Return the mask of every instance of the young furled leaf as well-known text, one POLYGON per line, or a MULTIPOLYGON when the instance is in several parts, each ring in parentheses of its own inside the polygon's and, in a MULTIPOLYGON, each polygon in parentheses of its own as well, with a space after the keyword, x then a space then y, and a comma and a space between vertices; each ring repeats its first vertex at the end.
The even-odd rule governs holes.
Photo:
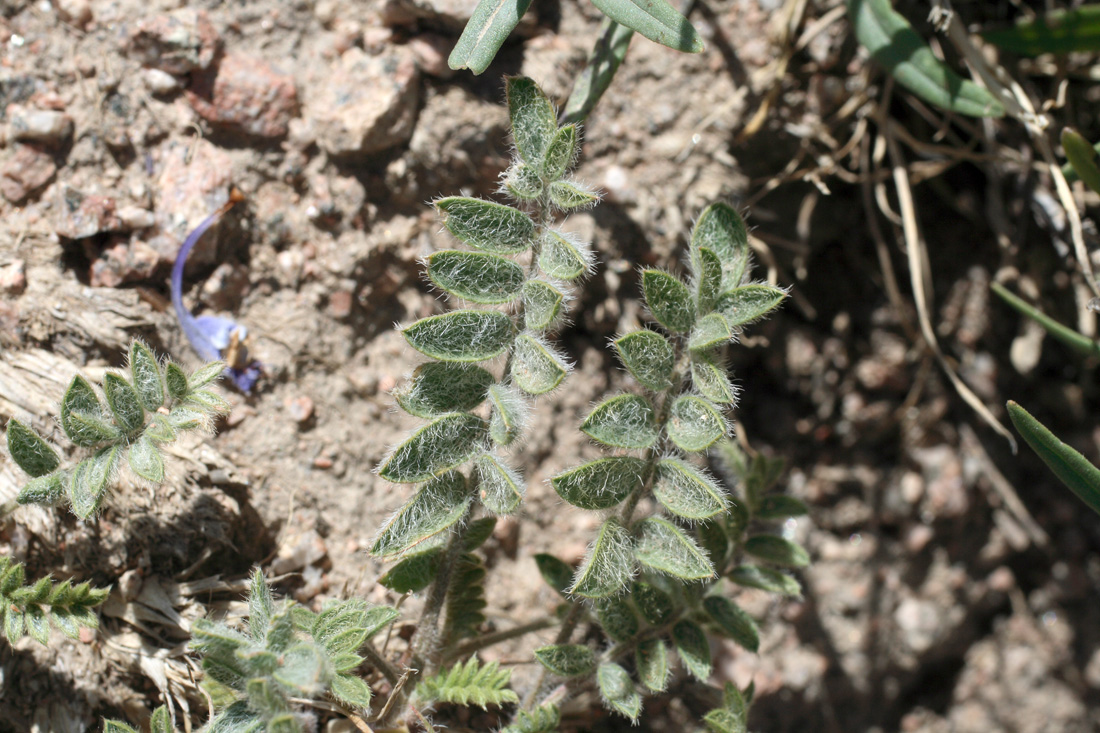
POLYGON ((715 307, 728 321, 731 327, 737 327, 759 319, 772 310, 778 307, 787 296, 784 290, 769 285, 753 284, 739 287, 722 295, 717 302, 715 307))
POLYGON ((77 375, 72 380, 62 401, 60 413, 60 420, 63 430, 73 443, 81 447, 94 447, 109 441, 118 440, 121 436, 119 430, 104 416, 102 407, 91 385, 82 376, 77 375))
POLYGON ((725 367, 717 360, 707 353, 693 353, 691 366, 692 382, 695 389, 705 398, 719 404, 733 404, 736 400, 737 392, 729 380, 725 367))
POLYGON ((624 596, 609 596, 597 600, 595 604, 598 621, 605 634, 614 641, 623 642, 630 640, 638 633, 640 626, 636 613, 624 596))
POLYGON ((709 679, 712 670, 711 661, 710 645, 705 632, 698 624, 687 619, 682 619, 675 624, 672 630, 672 640, 685 667, 698 681, 705 682, 709 679))
POLYGON ((542 178, 546 181, 556 181, 563 177, 574 162, 577 150, 578 136, 576 125, 568 124, 557 129, 547 148, 542 168, 542 178))
POLYGON ((635 690, 629 674, 620 666, 614 663, 609 662, 599 666, 597 673, 597 683, 603 700, 610 708, 633 721, 636 720, 641 710, 641 697, 635 690))
MULTIPOLYGON (((740 285, 748 266, 749 258, 748 231, 742 218, 730 205, 722 203, 713 203, 701 214, 692 232, 691 242, 692 262, 696 263, 700 259, 699 250, 705 247, 715 253, 722 263, 723 270, 721 290, 725 291, 740 285)), ((697 275, 702 265, 694 265, 697 275)))
POLYGON ((540 553, 533 556, 541 575, 546 583, 564 597, 572 581, 574 569, 563 561, 552 555, 544 553, 540 553))
POLYGON ((627 334, 615 340, 614 345, 622 362, 634 377, 645 387, 654 391, 661 391, 671 386, 671 378, 674 367, 674 348, 665 337, 653 331, 642 330, 627 334))
POLYGON ((559 315, 565 295, 551 284, 540 280, 530 280, 523 285, 524 315, 526 328, 535 331, 543 331, 550 327, 559 315))
POLYGON ((559 728, 561 720, 558 708, 551 704, 545 704, 530 712, 520 710, 515 721, 510 725, 500 731, 500 733, 555 733, 559 728))
POLYGON ((131 345, 129 358, 131 374, 134 388, 137 393, 143 407, 150 412, 154 412, 163 405, 165 394, 164 386, 160 370, 156 358, 148 347, 141 342, 135 340, 131 345))
POLYGON ((393 450, 392 455, 380 466, 379 475, 384 479, 397 483, 413 483, 428 480, 467 461, 482 450, 488 427, 482 419, 468 413, 451 413, 438 418, 417 430, 393 450))
POLYGON ((15 419, 10 419, 7 426, 7 447, 13 461, 26 473, 33 478, 38 478, 49 474, 57 469, 60 464, 60 459, 56 452, 34 431, 15 419))
POLYGON ((401 332, 411 346, 426 355, 442 361, 465 362, 483 361, 495 357, 506 350, 513 337, 512 321, 507 314, 496 311, 478 310, 457 310, 444 314, 421 319, 401 332))
POLYGON ((534 655, 537 661, 550 672, 561 677, 569 678, 590 674, 595 668, 595 655, 589 647, 577 644, 560 644, 541 647, 535 650, 534 655))
POLYGON ((599 195, 595 192, 588 189, 572 181, 559 180, 550 184, 549 189, 550 199, 554 205, 563 210, 570 210, 592 206, 599 202, 599 195))
POLYGON ((628 531, 614 518, 609 518, 602 524, 595 540, 590 546, 585 559, 575 576, 570 593, 590 598, 601 598, 618 593, 627 586, 634 570, 630 555, 632 540, 628 531))
POLYGON ((506 95, 512 129, 512 134, 519 156, 528 164, 542 169, 547 151, 558 129, 556 112, 551 102, 534 81, 526 77, 511 77, 506 79, 506 95))
POLYGON ((185 397, 189 391, 188 379, 186 374, 182 368, 174 362, 169 361, 165 366, 165 382, 169 396, 173 399, 179 399, 185 397))
POLYGON ((371 549, 373 555, 382 557, 395 555, 450 528, 464 517, 472 499, 465 476, 456 471, 450 471, 422 486, 414 497, 407 502, 384 526, 371 549))
POLYGON ((436 207, 446 214, 445 226, 456 238, 473 248, 496 254, 515 254, 527 250, 531 245, 536 232, 535 224, 528 215, 517 209, 493 202, 472 198, 450 197, 435 201, 436 207))
POLYGON ((712 311, 697 322, 691 332, 688 344, 689 349, 694 352, 705 351, 723 345, 735 337, 729 322, 722 314, 712 311))
POLYGON ((109 446, 99 450, 90 458, 86 459, 77 465, 70 476, 69 496, 74 514, 82 520, 87 519, 98 510, 104 498, 107 487, 116 470, 121 451, 120 446, 109 446))
POLYGON ((683 333, 690 330, 695 319, 694 305, 688 287, 671 275, 658 270, 645 270, 642 274, 643 293, 647 305, 655 320, 672 332, 683 333))
POLYGON ((651 584, 637 581, 632 584, 631 599, 641 615, 648 623, 654 626, 660 626, 668 622, 675 610, 675 605, 671 595, 651 584))
POLYGON ((645 398, 635 395, 624 394, 607 399, 595 408, 583 422, 580 429, 595 440, 611 447, 634 449, 647 448, 655 443, 659 435, 652 407, 645 398))
POLYGON ((710 312, 722 291, 723 279, 723 264, 718 255, 708 247, 698 247, 692 251, 693 260, 692 264, 695 271, 695 296, 698 313, 706 313, 710 312))
POLYGON ((618 504, 642 483, 646 464, 644 460, 628 456, 618 456, 595 460, 559 474, 551 479, 552 486, 562 499, 573 505, 583 509, 596 510, 608 509, 618 504))
POLYGON ((524 391, 532 395, 544 394, 557 387, 568 372, 568 368, 560 357, 545 343, 529 334, 522 334, 515 338, 513 349, 511 374, 517 385, 524 391))
POLYGON ((636 671, 640 682, 648 689, 653 692, 661 692, 666 688, 669 669, 667 647, 660 638, 651 638, 639 642, 635 649, 636 671))
POLYGON ((549 229, 541 239, 538 264, 542 271, 553 278, 570 281, 578 279, 592 270, 594 257, 588 247, 571 236, 549 229))
POLYGON ((486 569, 481 559, 474 554, 466 553, 461 555, 455 567, 451 588, 444 608, 446 620, 443 630, 443 637, 453 642, 478 635, 480 626, 487 620, 484 611, 487 605, 484 584, 486 569))
POLYGON ((741 565, 733 570, 728 576, 730 580, 740 585, 759 589, 783 595, 796 597, 801 595, 801 586, 796 579, 776 569, 752 565, 741 565))
POLYGON ((445 413, 472 410, 484 401, 488 389, 495 381, 491 373, 476 365, 458 362, 428 362, 417 367, 410 379, 394 393, 397 402, 405 411, 415 416, 429 419, 445 413))
POLYGON ((528 408, 525 398, 518 390, 513 387, 498 384, 494 384, 489 387, 487 395, 491 408, 489 431, 491 439, 499 445, 509 445, 521 435, 526 422, 528 408))
POLYGON ((808 566, 810 561, 809 555, 804 548, 779 536, 767 534, 751 536, 745 541, 744 548, 745 552, 759 559, 782 567, 795 568, 802 568, 808 566))
POLYGON ((524 283, 525 276, 521 267, 512 261, 499 255, 490 253, 443 250, 429 256, 427 266, 428 277, 440 288, 463 299, 482 304, 497 304, 510 302, 518 296, 524 283))
POLYGON ((653 489, 655 497, 671 512, 682 517, 695 520, 709 518, 725 510, 727 501, 723 490, 715 480, 700 470, 678 458, 669 458, 658 461, 656 479, 653 489))
POLYGON ((645 567, 686 580, 694 580, 714 577, 714 571, 706 555, 684 532, 668 521, 654 515, 635 524, 637 536, 634 548, 634 556, 645 567))
POLYGON ((501 462, 498 458, 486 452, 475 460, 475 465, 479 479, 479 494, 483 505, 495 514, 510 514, 518 508, 523 498, 523 481, 515 470, 501 462))
POLYGON ((669 436, 676 445, 685 451, 694 452, 705 450, 725 434, 727 426, 716 408, 704 399, 691 395, 683 395, 674 400, 666 427, 669 436))
POLYGON ((164 461, 160 451, 147 436, 143 435, 130 445, 127 457, 130 468, 135 474, 151 482, 158 484, 162 483, 165 475, 164 468, 164 461))
POLYGON ((727 598, 715 595, 711 595, 704 599, 703 608, 706 613, 724 634, 749 651, 756 652, 759 646, 759 633, 755 621, 742 609, 727 598))
POLYGON ((504 173, 504 185, 508 192, 517 199, 524 201, 533 201, 538 199, 543 192, 543 185, 538 168, 522 162, 516 162, 504 173))

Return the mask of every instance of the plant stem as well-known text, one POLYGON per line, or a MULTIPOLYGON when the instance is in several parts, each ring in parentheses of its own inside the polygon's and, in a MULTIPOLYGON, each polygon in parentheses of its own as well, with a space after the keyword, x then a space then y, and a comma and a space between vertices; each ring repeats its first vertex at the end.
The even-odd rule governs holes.
MULTIPOLYGON (((575 601, 571 606, 554 641, 556 645, 567 644, 583 614, 583 606, 575 601)), ((540 666, 540 671, 535 683, 524 698, 522 708, 530 712, 533 708, 539 692, 544 685, 547 674, 546 668, 540 666)))
POLYGON ((368 641, 360 650, 364 657, 389 681, 391 685, 396 685, 401 673, 381 655, 371 642, 368 641))
POLYGON ((559 622, 556 618, 546 617, 516 627, 481 636, 444 653, 443 658, 444 663, 449 662, 493 645, 552 627, 559 622))

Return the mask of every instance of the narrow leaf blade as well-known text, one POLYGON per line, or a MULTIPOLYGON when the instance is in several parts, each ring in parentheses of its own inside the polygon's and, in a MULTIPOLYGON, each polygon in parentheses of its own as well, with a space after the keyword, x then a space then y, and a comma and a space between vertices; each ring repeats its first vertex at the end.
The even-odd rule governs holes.
POLYGON ((475 9, 448 59, 448 65, 453 69, 469 68, 475 75, 483 73, 491 63, 500 47, 528 9, 531 0, 481 0, 475 9))
POLYGON ((1007 406, 1010 418, 1016 428, 1024 439, 1062 482, 1094 511, 1100 514, 1100 470, 1090 462, 1080 453, 1060 440, 1048 429, 1017 403, 1010 401, 1007 406))
POLYGON ((704 48, 703 42, 689 21, 664 0, 594 0, 593 4, 612 20, 637 32, 655 42, 673 49, 689 53, 700 53, 704 48))

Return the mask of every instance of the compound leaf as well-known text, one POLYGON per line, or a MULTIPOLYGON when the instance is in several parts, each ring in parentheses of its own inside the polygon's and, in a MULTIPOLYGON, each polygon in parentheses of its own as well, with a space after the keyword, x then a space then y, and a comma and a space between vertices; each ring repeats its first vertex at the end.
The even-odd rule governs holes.
POLYGON ((644 449, 654 444, 659 436, 659 431, 654 418, 654 412, 648 400, 636 395, 624 394, 607 399, 595 408, 582 423, 580 429, 590 437, 603 444, 612 447, 634 449, 644 449))
POLYGON ((667 520, 654 516, 642 520, 635 525, 637 537, 634 549, 634 555, 641 564, 654 570, 686 580, 694 580, 714 577, 714 571, 704 551, 680 529, 667 520))
POLYGON ((463 362, 472 362, 490 359, 504 352, 512 340, 513 335, 512 322, 508 315, 497 311, 481 310, 457 310, 445 314, 424 318, 414 323, 402 332, 409 344, 414 348, 430 357, 444 361, 463 362))
POLYGON ((517 209, 497 203, 474 198, 460 197, 447 197, 435 202, 436 207, 446 214, 444 225, 457 239, 476 249, 499 254, 515 254, 527 250, 531 245, 536 232, 535 224, 527 214, 517 209))
POLYGON ((386 557, 402 552, 452 527, 464 517, 472 499, 465 476, 456 471, 451 471, 424 484, 418 491, 383 527, 371 550, 372 555, 386 557))
POLYGON ((597 510, 607 509, 617 505, 642 483, 646 462, 636 457, 618 456, 599 459, 561 473, 551 479, 552 486, 562 499, 582 509, 597 510))
POLYGON ((691 294, 687 286, 668 273, 657 270, 645 270, 642 274, 643 293, 647 304, 655 320, 672 332, 681 333, 689 331, 693 325, 695 313, 691 294))
POLYGON ((663 336, 653 331, 639 330, 625 335, 615 340, 614 344, 621 360, 631 374, 645 387, 654 391, 661 391, 671 386, 671 378, 674 367, 674 350, 672 344, 663 336))
POLYGON ((668 435, 677 446, 686 451, 693 452, 705 450, 725 434, 726 426, 720 414, 712 404, 702 398, 692 395, 681 395, 672 405, 667 426, 668 435))
POLYGON ((446 250, 430 254, 427 263, 427 273, 432 282, 444 290, 463 299, 482 304, 497 304, 509 302, 518 296, 525 280, 523 269, 513 261, 494 253, 446 250))
POLYGON ((397 402, 405 411, 415 416, 429 419, 445 413, 472 410, 484 401, 488 389, 495 381, 491 373, 476 365, 458 362, 430 362, 418 366, 408 381, 394 393, 397 402))
POLYGON ((465 706, 474 705, 485 708, 491 705, 501 705, 511 702, 519 702, 516 693, 506 687, 510 680, 510 670, 500 670, 498 662, 492 662, 481 666, 476 655, 469 659, 465 665, 458 664, 451 668, 440 671, 437 675, 425 678, 416 692, 431 700, 465 706))
POLYGON ((488 428, 483 420, 468 413, 452 413, 438 418, 417 430, 395 449, 379 470, 379 475, 386 480, 398 483, 413 483, 427 480, 467 461, 482 449, 488 428))
POLYGON ((590 598, 601 598, 615 594, 627 586, 633 572, 633 565, 630 554, 632 542, 629 532, 614 518, 609 518, 601 526, 596 538, 589 548, 585 559, 576 574, 570 593, 590 598))

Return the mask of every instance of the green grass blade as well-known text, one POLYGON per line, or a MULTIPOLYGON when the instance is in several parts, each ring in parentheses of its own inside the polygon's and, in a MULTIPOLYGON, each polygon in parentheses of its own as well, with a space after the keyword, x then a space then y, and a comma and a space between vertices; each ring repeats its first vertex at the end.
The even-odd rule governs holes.
POLYGON ((518 23, 529 7, 531 0, 481 0, 476 8, 448 59, 449 66, 453 69, 469 68, 475 75, 480 74, 487 69, 501 46, 518 23))
POLYGON ((1061 142, 1070 166, 1078 178, 1094 191, 1100 193, 1100 169, 1096 164, 1097 151, 1079 132, 1067 127, 1061 132, 1061 142))
POLYGON ((562 114, 562 123, 578 123, 584 121, 606 91, 624 59, 634 34, 633 30, 606 17, 601 26, 601 32, 588 59, 584 70, 576 82, 562 114))
POLYGON ((1027 56, 1037 56, 1044 53, 1062 54, 1077 51, 1100 51, 1100 4, 1090 4, 1071 10, 1056 10, 1043 17, 1024 21, 1011 28, 990 30, 982 33, 983 38, 1003 49, 1027 56))
POLYGON ((1083 455, 1063 442, 1029 413, 1014 401, 1008 401, 1007 406, 1011 421, 1024 439, 1062 482, 1094 511, 1100 514, 1100 470, 1086 459, 1083 455))
POLYGON ((991 283, 991 289, 1010 306, 1022 314, 1034 320, 1056 339, 1076 351, 1086 356, 1100 356, 1100 345, 1077 332, 1047 316, 1036 308, 1012 293, 998 283, 991 283))
POLYGON ((688 20, 664 0, 593 0, 593 4, 612 20, 637 32, 655 42, 676 50, 692 53, 700 53, 705 47, 701 38, 688 20))

